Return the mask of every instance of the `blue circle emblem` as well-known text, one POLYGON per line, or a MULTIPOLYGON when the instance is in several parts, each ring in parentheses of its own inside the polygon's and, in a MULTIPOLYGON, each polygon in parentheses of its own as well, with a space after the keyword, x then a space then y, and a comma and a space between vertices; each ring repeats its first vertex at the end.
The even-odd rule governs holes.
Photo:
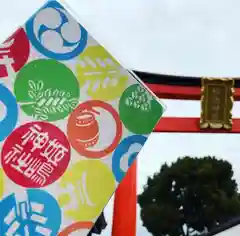
POLYGON ((0 141, 2 141, 12 132, 16 125, 18 118, 18 108, 16 100, 12 93, 7 89, 4 85, 0 84, 0 101, 6 108, 6 114, 2 120, 0 120, 0 141))
POLYGON ((50 1, 42 8, 31 18, 27 21, 26 26, 26 32, 29 39, 33 46, 41 53, 46 57, 58 60, 68 60, 73 58, 79 55, 83 51, 86 46, 87 42, 88 34, 84 27, 79 24, 57 1, 50 1))
POLYGON ((127 167, 130 167, 133 162, 136 158, 139 152, 146 141, 148 139, 144 136, 140 135, 134 135, 126 138, 119 144, 113 154, 112 161, 112 169, 116 179, 119 183, 123 179, 126 173, 126 170, 123 170, 121 162, 125 160, 122 159, 129 158, 125 161, 127 161, 127 167))
POLYGON ((57 202, 50 194, 43 190, 35 189, 28 189, 26 192, 27 199, 18 199, 15 194, 12 194, 3 199, 0 203, 0 235, 7 235, 36 236, 49 235, 53 236, 57 235, 60 228, 61 222, 61 211, 57 202))

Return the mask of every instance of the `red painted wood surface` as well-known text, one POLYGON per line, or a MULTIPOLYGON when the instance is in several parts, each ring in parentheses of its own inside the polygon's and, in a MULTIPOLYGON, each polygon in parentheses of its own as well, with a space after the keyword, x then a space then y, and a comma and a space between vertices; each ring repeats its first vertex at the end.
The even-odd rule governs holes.
POLYGON ((155 126, 154 132, 167 132, 172 133, 170 132, 181 133, 240 133, 240 119, 233 119, 233 125, 232 130, 227 131, 229 130, 222 129, 218 130, 210 129, 203 129, 205 130, 200 129, 200 124, 199 126, 200 118, 191 118, 167 117, 163 117, 159 122, 156 127, 155 126))
MULTIPOLYGON (((201 95, 201 91, 200 87, 196 87, 176 86, 167 85, 155 84, 151 84, 145 83, 146 86, 154 93, 160 98, 165 99, 173 99, 192 100, 200 100, 201 95)), ((235 88, 234 99, 236 101, 240 101, 240 88, 235 88)))
POLYGON ((113 219, 112 236, 136 236, 136 223, 137 191, 136 187, 137 179, 137 161, 134 161, 134 162, 129 169, 125 177, 121 183, 120 184, 115 193, 114 210, 113 215, 113 219))

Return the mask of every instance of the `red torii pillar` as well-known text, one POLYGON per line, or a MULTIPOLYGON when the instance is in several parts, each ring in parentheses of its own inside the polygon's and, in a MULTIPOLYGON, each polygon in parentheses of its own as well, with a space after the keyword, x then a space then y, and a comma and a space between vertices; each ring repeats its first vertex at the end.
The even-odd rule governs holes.
MULTIPOLYGON (((113 221, 112 236, 136 236, 136 214, 137 192, 136 185, 137 173, 136 162, 132 165, 123 181, 121 183, 115 194, 114 208, 113 221)), ((164 117, 163 117, 157 125, 154 130, 154 132, 181 133, 240 133, 240 119, 233 119, 233 125, 231 130, 219 129, 206 129, 202 130, 200 127, 200 117, 192 118, 164 117)), ((199 87, 173 86, 169 85, 153 84, 149 84, 145 84, 160 98, 190 100, 200 100, 201 94, 201 88, 199 87)), ((240 100, 240 88, 236 88, 234 96, 236 100, 240 100)))
POLYGON ((137 190, 137 186, 136 188, 137 180, 137 161, 135 160, 133 164, 132 164, 123 180, 120 184, 116 192, 115 193, 114 210, 113 215, 113 219, 112 236, 136 236, 136 224, 137 190))

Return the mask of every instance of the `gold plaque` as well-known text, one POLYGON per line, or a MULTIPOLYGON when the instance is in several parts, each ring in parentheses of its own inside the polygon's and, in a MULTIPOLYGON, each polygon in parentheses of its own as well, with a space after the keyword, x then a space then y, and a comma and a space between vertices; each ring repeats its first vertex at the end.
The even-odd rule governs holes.
POLYGON ((220 128, 228 129, 232 129, 232 109, 234 100, 233 96, 234 90, 234 80, 232 79, 225 78, 220 79, 216 78, 202 78, 201 99, 201 112, 200 127, 203 129, 209 128, 216 129, 222 129, 220 128))

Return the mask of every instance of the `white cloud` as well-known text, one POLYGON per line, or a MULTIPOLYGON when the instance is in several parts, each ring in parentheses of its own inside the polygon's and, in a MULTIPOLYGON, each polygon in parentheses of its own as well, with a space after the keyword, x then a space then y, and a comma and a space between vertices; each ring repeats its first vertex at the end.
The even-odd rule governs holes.
POLYGON ((238 57, 240 53, 239 42, 240 31, 237 23, 240 19, 239 11, 240 1, 234 0, 225 1, 223 0, 197 0, 193 1, 189 0, 161 0, 157 1, 153 0, 146 1, 142 0, 126 0, 118 1, 102 0, 101 3, 93 0, 68 0, 89 30, 121 61, 127 66, 140 69, 165 73, 173 73, 189 75, 240 75, 240 70, 238 63, 238 57))

